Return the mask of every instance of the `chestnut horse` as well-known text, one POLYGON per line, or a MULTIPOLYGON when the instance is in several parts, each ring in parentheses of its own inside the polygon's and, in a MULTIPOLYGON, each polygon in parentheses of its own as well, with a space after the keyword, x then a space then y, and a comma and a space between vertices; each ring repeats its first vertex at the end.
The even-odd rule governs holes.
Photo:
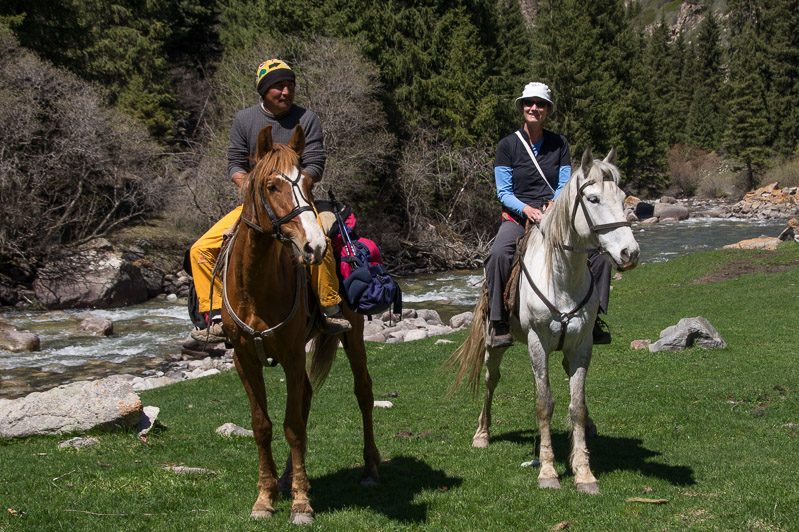
MULTIPOLYGON (((279 488, 291 489, 293 500, 290 519, 293 524, 311 524, 314 514, 308 497, 309 483, 304 461, 307 439, 306 429, 312 395, 312 384, 321 384, 330 370, 340 337, 313 331, 309 317, 316 304, 306 276, 306 264, 320 264, 328 242, 319 224, 312 204, 311 179, 300 171, 300 160, 305 144, 305 134, 298 125, 288 145, 272 143, 271 126, 267 126, 259 134, 254 166, 242 188, 243 202, 241 222, 226 251, 223 279, 223 325, 235 351, 235 365, 250 402, 252 426, 259 453, 259 494, 250 514, 255 518, 272 518, 279 488), (284 477, 279 482, 271 448, 272 422, 267 411, 267 400, 262 367, 277 365, 284 369, 287 394, 284 431, 290 450, 284 477), (306 373, 306 340, 313 333, 315 339, 310 371, 306 373)), ((346 334, 344 345, 354 377, 355 392, 363 420, 365 470, 361 483, 374 486, 379 480, 377 469, 380 458, 374 439, 372 418, 373 398, 371 378, 367 370, 362 318, 343 305, 345 315, 354 328, 346 334)))
MULTIPOLYGON (((571 398, 569 413, 573 431, 570 464, 578 491, 593 494, 599 493, 598 484, 590 469, 586 437, 586 425, 589 419, 585 399, 585 381, 592 353, 592 329, 596 318, 599 302, 587 264, 588 253, 597 249, 605 253, 619 271, 634 268, 638 263, 639 247, 623 212, 624 193, 619 187, 620 174, 616 165, 615 147, 604 160, 594 159, 589 148, 584 152, 580 166, 530 237, 521 262, 523 275, 518 286, 519 313, 510 320, 514 338, 527 344, 537 389, 536 408, 541 439, 540 448, 541 467, 538 482, 540 488, 561 488, 555 468, 550 427, 554 406, 548 374, 548 356, 553 351, 563 351, 563 365, 568 375, 571 398)), ((485 293, 476 306, 470 335, 447 361, 458 368, 453 390, 467 374, 475 392, 479 384, 479 373, 484 362, 486 366, 484 404, 471 445, 480 448, 489 446, 492 398, 500 377, 499 367, 506 347, 492 348, 485 343, 487 298, 485 293)))

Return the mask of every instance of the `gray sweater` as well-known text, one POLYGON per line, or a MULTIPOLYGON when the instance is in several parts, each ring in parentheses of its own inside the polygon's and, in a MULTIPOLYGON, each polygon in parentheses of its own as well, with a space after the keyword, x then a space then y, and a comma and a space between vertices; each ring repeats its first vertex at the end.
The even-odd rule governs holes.
POLYGON ((292 106, 287 114, 279 118, 265 110, 261 103, 237 112, 230 134, 230 143, 227 151, 229 178, 238 172, 249 172, 251 168, 251 159, 255 157, 258 134, 264 127, 271 124, 273 142, 285 144, 290 141, 294 128, 298 124, 303 128, 306 138, 306 145, 301 158, 301 167, 316 183, 321 179, 326 159, 321 125, 318 116, 312 112, 296 105, 292 106))

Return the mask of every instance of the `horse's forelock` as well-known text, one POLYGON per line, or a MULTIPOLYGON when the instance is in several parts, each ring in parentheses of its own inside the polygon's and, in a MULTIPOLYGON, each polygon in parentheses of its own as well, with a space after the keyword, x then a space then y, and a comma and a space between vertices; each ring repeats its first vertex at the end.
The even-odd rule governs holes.
POLYGON ((291 169, 299 167, 299 156, 292 149, 285 145, 281 144, 274 144, 272 149, 263 157, 258 161, 253 169, 251 179, 253 180, 256 187, 262 186, 265 180, 272 176, 275 171, 279 171, 286 175, 290 175, 291 169))

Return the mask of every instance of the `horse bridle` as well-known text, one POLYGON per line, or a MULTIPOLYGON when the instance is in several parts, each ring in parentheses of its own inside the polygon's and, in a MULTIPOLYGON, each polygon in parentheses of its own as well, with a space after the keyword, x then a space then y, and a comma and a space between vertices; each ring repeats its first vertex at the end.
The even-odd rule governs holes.
MULTIPOLYGON (((625 220, 603 224, 594 224, 584 203, 583 194, 585 188, 597 182, 591 179, 583 183, 578 189, 576 200, 571 216, 571 225, 576 233, 575 222, 578 204, 580 205, 592 235, 597 238, 597 248, 579 248, 568 245, 562 245, 562 250, 587 253, 594 251, 604 251, 599 240, 599 232, 620 227, 631 227, 631 223, 625 220)), ((582 300, 569 312, 562 312, 552 303, 548 300, 535 284, 522 258, 520 262, 521 268, 528 282, 536 294, 550 311, 555 315, 561 327, 561 331, 556 351, 562 350, 568 323, 590 299, 594 289, 594 277, 589 275, 590 281, 589 290, 582 300)), ((603 177, 603 181, 614 181, 612 177, 603 177)), ((540 232, 540 225, 536 223, 540 232)))
MULTIPOLYGON (((568 245, 562 245, 563 250, 582 252, 586 253, 594 251, 598 251, 603 252, 604 250, 599 239, 599 232, 602 231, 614 229, 621 227, 631 227, 631 223, 628 220, 612 222, 604 224, 594 224, 585 203, 584 197, 584 189, 597 182, 593 179, 589 179, 582 184, 578 189, 576 197, 577 200, 574 205, 571 216, 571 224, 573 231, 577 231, 575 224, 578 204, 581 208, 589 228, 590 233, 596 237, 597 243, 597 248, 579 248, 568 245)), ((612 177, 603 176, 603 181, 614 181, 612 177)))
MULTIPOLYGON (((232 320, 245 332, 253 338, 256 354, 262 365, 272 367, 276 365, 276 361, 266 355, 263 342, 265 337, 272 335, 287 325, 297 312, 301 293, 306 303, 306 314, 310 314, 307 305, 307 286, 305 282, 305 269, 297 260, 296 265, 296 278, 295 299, 289 313, 281 322, 274 326, 263 330, 256 330, 248 325, 236 314, 229 301, 227 293, 227 273, 230 254, 237 232, 232 235, 230 242, 224 252, 224 256, 217 264, 224 263, 222 275, 223 297, 223 302, 232 320)), ((300 183, 302 176, 302 172, 298 172, 297 178, 293 180, 283 172, 276 170, 272 174, 286 179, 291 185, 296 207, 286 215, 278 218, 269 204, 262 189, 259 194, 261 202, 269 217, 272 230, 268 231, 261 226, 257 208, 254 210, 255 222, 248 220, 243 214, 239 217, 249 227, 262 234, 267 234, 282 243, 290 243, 296 248, 296 243, 282 232, 281 226, 302 213, 308 211, 315 211, 310 201, 303 195, 300 183), (300 206, 301 200, 305 200, 306 206, 300 206)), ((254 183, 252 187, 253 206, 256 206, 256 196, 254 183)), ((214 277, 217 272, 214 268, 214 277)), ((213 298, 213 289, 210 296, 213 298)))
MULTIPOLYGON (((259 194, 261 202, 269 217, 272 230, 268 231, 261 226, 257 209, 255 209, 255 223, 247 219, 242 214, 241 219, 246 225, 260 233, 267 234, 275 238, 282 243, 291 243, 296 246, 290 238, 283 234, 281 226, 302 213, 308 211, 314 211, 312 204, 304 195, 300 186, 300 182, 302 178, 302 171, 298 172, 296 179, 292 180, 288 175, 276 169, 272 174, 283 178, 291 184, 293 194, 296 206, 288 213, 282 217, 278 218, 269 204, 262 189, 259 194), (300 206, 301 200, 305 200, 306 206, 300 206)), ((251 187, 253 199, 253 205, 256 205, 256 195, 254 183, 251 187)))

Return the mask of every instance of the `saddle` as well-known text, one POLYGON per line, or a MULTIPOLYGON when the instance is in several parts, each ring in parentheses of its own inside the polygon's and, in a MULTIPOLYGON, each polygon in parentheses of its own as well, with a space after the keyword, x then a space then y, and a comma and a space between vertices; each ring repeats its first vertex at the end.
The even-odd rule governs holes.
POLYGON ((527 221, 524 235, 517 240, 516 249, 511 265, 511 272, 503 294, 505 309, 509 316, 518 316, 519 311, 518 290, 522 272, 521 267, 521 262, 530 237, 536 225, 527 221))

